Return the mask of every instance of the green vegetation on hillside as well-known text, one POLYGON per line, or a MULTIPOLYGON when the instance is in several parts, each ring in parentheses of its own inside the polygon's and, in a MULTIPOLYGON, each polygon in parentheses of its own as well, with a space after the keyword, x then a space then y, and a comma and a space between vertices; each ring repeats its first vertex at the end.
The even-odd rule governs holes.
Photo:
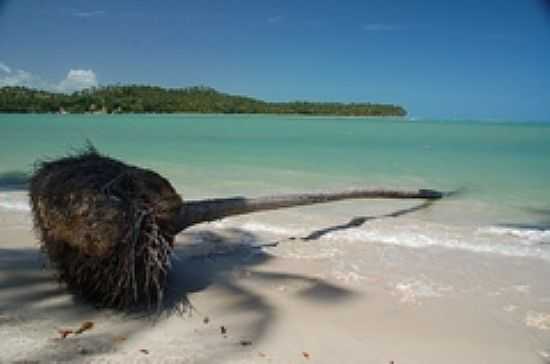
POLYGON ((257 113, 280 114, 333 115, 346 116, 403 116, 407 113, 402 107, 394 105, 365 103, 329 103, 296 101, 292 102, 267 102, 248 97, 228 95, 207 87, 194 87, 179 89, 166 89, 158 87, 134 85, 127 86, 111 86, 88 89, 70 94, 55 93, 19 87, 8 87, 0 88, 0 112, 9 113, 51 113, 63 111, 74 113, 96 112, 117 113, 180 113, 184 112, 211 113, 257 113))

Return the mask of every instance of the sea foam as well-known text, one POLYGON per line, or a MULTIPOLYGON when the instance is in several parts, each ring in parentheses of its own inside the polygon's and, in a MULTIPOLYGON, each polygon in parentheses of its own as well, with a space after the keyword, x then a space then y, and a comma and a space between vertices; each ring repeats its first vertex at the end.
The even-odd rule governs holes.
POLYGON ((550 243, 550 229, 526 228, 498 227, 500 226, 492 226, 480 229, 479 231, 484 233, 491 234, 498 236, 511 237, 517 238, 520 243, 528 245, 533 245, 550 243))
MULTIPOLYGON (((532 257, 550 260, 550 230, 522 229, 503 228, 496 226, 456 226, 438 223, 424 222, 410 219, 396 224, 384 222, 371 222, 359 227, 338 230, 319 236, 319 240, 329 244, 336 248, 342 248, 341 244, 367 242, 419 249, 434 247, 467 251, 476 253, 493 254, 515 257, 532 257)), ((290 224, 276 224, 253 222, 246 222, 240 223, 229 220, 217 224, 216 228, 238 228, 258 234, 259 239, 269 235, 269 239, 281 239, 298 238, 307 236, 312 232, 305 228, 298 228, 290 224)))
POLYGON ((0 193, 0 209, 2 210, 23 212, 27 212, 31 210, 27 199, 25 195, 20 194, 10 193, 0 193))

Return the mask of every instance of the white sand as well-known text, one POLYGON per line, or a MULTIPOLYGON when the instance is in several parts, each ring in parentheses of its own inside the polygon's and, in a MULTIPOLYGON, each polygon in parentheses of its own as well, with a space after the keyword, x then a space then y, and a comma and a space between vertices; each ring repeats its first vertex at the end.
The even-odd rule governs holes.
POLYGON ((278 246, 261 250, 241 245, 243 241, 268 241, 247 231, 203 225, 180 235, 169 291, 170 308, 188 299, 196 309, 181 316, 168 311, 159 319, 123 315, 109 310, 99 310, 72 297, 54 279, 51 271, 42 268, 45 259, 40 257, 27 212, 0 213, 0 363, 26 362, 168 363, 370 363, 539 363, 550 362, 550 287, 547 283, 550 265, 542 260, 473 253, 434 247, 415 249, 380 244, 326 240, 284 240, 278 246), (94 328, 80 335, 60 339, 57 330, 64 328, 76 329, 85 321, 94 321, 94 328), (227 329, 226 335, 221 334, 221 325, 227 329))

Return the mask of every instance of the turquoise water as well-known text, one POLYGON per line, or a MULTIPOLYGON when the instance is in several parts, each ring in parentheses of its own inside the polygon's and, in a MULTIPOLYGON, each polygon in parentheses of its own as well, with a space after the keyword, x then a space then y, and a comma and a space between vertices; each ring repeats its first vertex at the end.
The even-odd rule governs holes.
POLYGON ((550 124, 423 122, 371 119, 319 118, 256 116, 168 116, 144 115, 102 116, 0 115, 0 173, 12 170, 30 170, 34 161, 40 158, 58 156, 80 147, 89 139, 103 152, 130 162, 155 168, 174 178, 176 184, 187 182, 208 183, 214 191, 218 182, 227 189, 232 183, 260 189, 282 185, 286 188, 336 187, 349 182, 355 184, 445 188, 467 187, 477 198, 511 204, 545 207, 550 205, 550 124), (209 179, 219 177, 224 181, 200 181, 202 176, 209 179))
POLYGON ((478 220, 489 226, 501 222, 533 225, 542 235, 543 243, 550 236, 544 224, 550 224, 550 124, 420 121, 362 118, 324 118, 289 116, 147 115, 5 115, 0 115, 0 175, 12 171, 30 171, 34 161, 41 158, 56 157, 84 146, 88 138, 102 152, 129 162, 154 169, 167 176, 186 197, 224 196, 238 194, 258 194, 364 186, 374 186, 451 189, 465 188, 464 193, 437 215, 450 225, 468 215, 473 222, 478 220))

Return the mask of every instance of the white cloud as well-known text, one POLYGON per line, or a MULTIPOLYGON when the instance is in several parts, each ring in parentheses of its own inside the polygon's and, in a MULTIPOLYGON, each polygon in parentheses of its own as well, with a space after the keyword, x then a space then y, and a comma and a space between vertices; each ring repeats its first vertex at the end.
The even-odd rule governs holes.
POLYGON ((45 81, 39 77, 27 71, 19 69, 15 69, 10 67, 4 63, 0 61, 0 87, 13 86, 19 86, 50 91, 70 93, 84 89, 98 86, 97 78, 95 73, 93 70, 71 69, 63 80, 58 83, 53 83, 45 81))
POLYGON ((79 91, 86 88, 97 87, 98 84, 96 74, 91 70, 71 69, 64 80, 62 80, 56 88, 62 92, 70 92, 79 91))
POLYGON ((362 29, 366 31, 377 32, 383 32, 401 30, 403 29, 403 26, 392 24, 373 23, 371 24, 367 24, 362 26, 362 29))
POLYGON ((105 11, 101 10, 97 10, 95 11, 73 11, 72 15, 78 17, 91 17, 100 16, 105 14, 105 11))

